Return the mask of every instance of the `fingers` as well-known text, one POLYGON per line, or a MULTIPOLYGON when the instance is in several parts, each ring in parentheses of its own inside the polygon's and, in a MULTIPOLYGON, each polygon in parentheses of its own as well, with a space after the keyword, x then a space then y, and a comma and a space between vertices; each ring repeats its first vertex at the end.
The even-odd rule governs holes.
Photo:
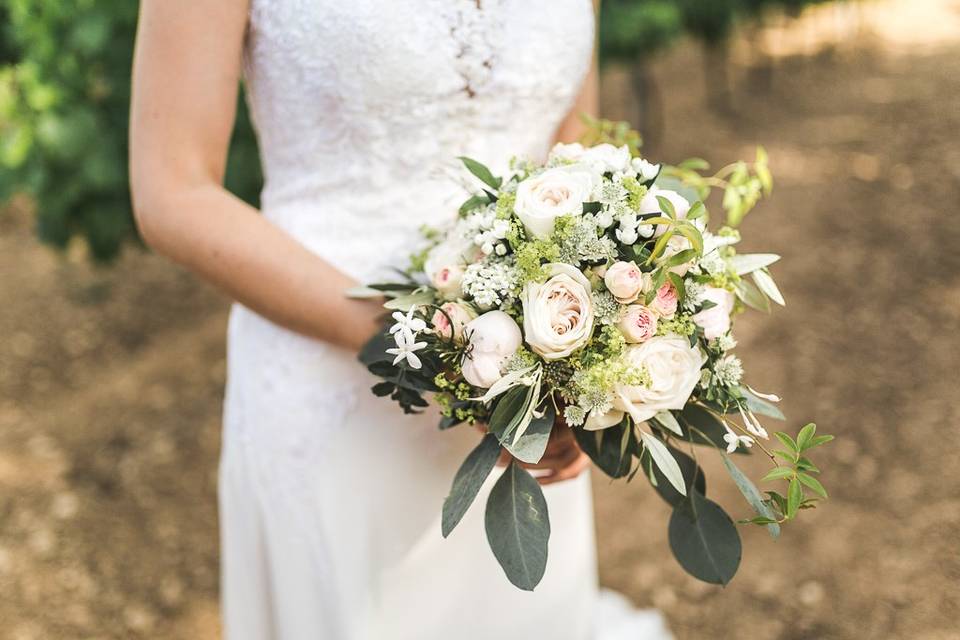
POLYGON ((537 481, 544 486, 563 481, 572 479, 580 475, 584 470, 588 468, 590 461, 588 456, 582 452, 578 450, 569 464, 557 468, 551 473, 538 477, 537 481))

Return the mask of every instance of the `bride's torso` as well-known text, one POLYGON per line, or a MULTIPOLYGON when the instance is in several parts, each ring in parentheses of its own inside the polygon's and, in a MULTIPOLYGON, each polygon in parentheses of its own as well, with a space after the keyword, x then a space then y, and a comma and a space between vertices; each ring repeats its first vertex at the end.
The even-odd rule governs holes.
POLYGON ((261 201, 264 214, 334 264, 361 277, 369 275, 371 260, 385 261, 398 256, 402 242, 419 224, 450 219, 464 194, 456 178, 455 157, 467 155, 500 167, 513 155, 543 155, 560 122, 572 106, 590 62, 594 28, 592 0, 252 0, 245 59, 248 99, 258 134, 266 181, 261 201))

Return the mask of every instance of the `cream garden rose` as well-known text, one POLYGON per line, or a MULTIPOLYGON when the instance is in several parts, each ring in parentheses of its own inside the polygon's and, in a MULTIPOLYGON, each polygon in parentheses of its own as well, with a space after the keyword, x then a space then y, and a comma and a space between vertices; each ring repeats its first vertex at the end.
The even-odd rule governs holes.
POLYGON ((482 388, 489 388, 502 377, 502 370, 506 360, 518 350, 523 340, 520 329, 515 321, 507 314, 501 311, 495 310, 483 314, 467 323, 463 331, 469 342, 470 347, 462 362, 461 367, 464 378, 469 384, 482 388))
POLYGON ((611 265, 604 274, 604 282, 607 288, 617 301, 622 304, 630 304, 638 299, 650 277, 645 275, 634 262, 628 262, 618 261, 611 265))
POLYGON ((446 339, 460 340, 462 336, 465 325, 477 317, 476 311, 466 305, 455 302, 446 302, 435 312, 430 322, 436 333, 446 339))
POLYGON ((517 187, 514 209, 517 215, 528 232, 537 239, 547 239, 553 234, 556 218, 566 215, 581 215, 583 211, 582 203, 590 201, 594 183, 594 176, 584 169, 572 166, 552 168, 523 181, 517 187))
POLYGON ((646 306, 635 304, 627 306, 618 326, 628 343, 641 343, 653 338, 656 334, 658 322, 656 313, 646 306))
POLYGON ((679 410, 683 408, 700 379, 700 369, 707 359, 696 345, 692 347, 686 338, 672 335, 655 337, 641 344, 627 347, 623 356, 629 365, 645 369, 649 376, 650 386, 636 386, 618 385, 615 390, 614 409, 627 412, 637 422, 644 422, 663 410, 679 410))
POLYGON ((594 315, 590 282, 578 268, 560 262, 544 265, 549 278, 543 283, 530 282, 524 288, 520 295, 524 316, 524 337, 531 349, 547 360, 566 358, 589 341, 594 327, 594 315))
POLYGON ((731 326, 730 315, 734 306, 734 294, 724 288, 707 287, 702 295, 702 299, 712 301, 716 306, 701 311, 692 317, 693 322, 704 329, 704 337, 710 340, 715 339, 727 333, 731 326))

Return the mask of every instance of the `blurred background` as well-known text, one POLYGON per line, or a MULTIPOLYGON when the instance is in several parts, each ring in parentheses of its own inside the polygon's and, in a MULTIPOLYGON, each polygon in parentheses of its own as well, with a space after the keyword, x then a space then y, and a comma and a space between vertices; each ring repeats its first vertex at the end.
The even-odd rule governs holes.
MULTIPOLYGON (((740 318, 737 334, 751 384, 784 393, 790 432, 810 419, 839 438, 817 456, 832 499, 772 541, 761 529, 743 528, 744 561, 733 583, 723 590, 690 579, 670 557, 666 536, 668 509, 643 481, 626 485, 595 477, 602 582, 665 612, 678 639, 884 639, 943 640, 960 638, 960 461, 957 371, 960 365, 960 124, 960 0, 604 0, 601 28, 603 116, 636 123, 645 137, 644 154, 670 163, 701 155, 717 167, 766 146, 776 181, 775 193, 744 222, 745 250, 768 250, 785 256, 773 269, 789 307, 740 318)), ((131 222, 125 163, 127 103, 136 3, 129 0, 0 0, 0 638, 218 638, 216 485, 227 300, 194 278, 141 248, 131 222)), ((228 186, 254 203, 260 180, 255 142, 242 112, 232 149, 228 186)), ((719 465, 707 463, 708 493, 738 517, 752 515, 719 465)), ((742 465, 757 473, 764 463, 756 456, 742 465)))

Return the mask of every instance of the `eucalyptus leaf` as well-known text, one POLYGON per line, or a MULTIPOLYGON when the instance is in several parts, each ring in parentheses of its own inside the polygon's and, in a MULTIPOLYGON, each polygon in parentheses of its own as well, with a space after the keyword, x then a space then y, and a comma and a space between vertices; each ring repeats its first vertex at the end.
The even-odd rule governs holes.
POLYGON ((662 499, 672 506, 676 506, 681 502, 688 499, 690 494, 694 491, 698 492, 702 495, 706 495, 706 485, 705 474, 692 457, 672 447, 667 447, 680 467, 687 490, 687 496, 679 493, 665 477, 657 466, 653 464, 648 452, 644 452, 640 462, 649 470, 647 476, 651 484, 662 499))
POLYGON ((666 429, 680 436, 684 436, 684 432, 681 428, 679 423, 674 415, 669 410, 664 410, 657 413, 654 417, 657 423, 666 429))
POLYGON ((442 534, 445 539, 458 524, 475 499, 482 485, 493 469, 499 457, 501 448, 499 443, 494 435, 488 433, 467 457, 455 475, 451 489, 443 504, 442 515, 442 534))
POLYGON ((546 449, 555 420, 555 412, 552 403, 548 402, 541 417, 533 417, 522 436, 513 443, 505 443, 505 447, 515 458, 527 463, 536 463, 540 461, 546 449))
POLYGON ((625 432, 629 432, 628 436, 631 443, 631 454, 637 452, 638 447, 627 417, 618 424, 601 430, 591 431, 580 428, 573 428, 573 434, 581 448, 601 471, 614 479, 624 477, 629 474, 632 461, 632 456, 621 457, 621 445, 625 432))
POLYGON ((413 307, 433 304, 434 300, 434 294, 427 290, 415 291, 409 294, 396 297, 384 303, 383 307, 391 310, 408 311, 413 307))
POLYGON ((758 515, 773 521, 765 524, 770 535, 775 539, 780 536, 780 526, 776 522, 776 515, 771 507, 763 499, 759 491, 746 475, 735 465, 727 455, 721 454, 724 465, 736 485, 745 499, 758 515))
POLYGON ((726 585, 735 575, 740 563, 742 548, 740 538, 734 523, 721 507, 694 491, 689 501, 685 501, 675 508, 670 519, 668 531, 671 550, 682 567, 693 576, 708 583, 726 585))
POLYGON ((769 272, 764 269, 753 271, 751 275, 758 288, 769 298, 779 305, 784 306, 785 301, 775 282, 769 272))
POLYGON ((550 527, 547 504, 542 491, 535 478, 515 462, 511 462, 491 490, 486 506, 485 527, 489 545, 511 583, 523 590, 532 591, 542 579, 547 562, 550 527))
POLYGON ((677 462, 664 443, 655 437, 641 430, 639 434, 646 450, 655 464, 670 484, 682 495, 687 495, 687 489, 683 474, 677 462))
POLYGON ((685 428, 684 433, 685 438, 696 444, 704 444, 725 450, 726 444, 723 438, 726 429, 720 419, 701 406, 689 403, 680 413, 678 417, 681 424, 685 428))
POLYGON ((775 254, 738 254, 729 259, 730 264, 734 271, 739 275, 744 275, 766 267, 778 261, 781 257, 775 254))
POLYGON ((532 388, 525 386, 515 386, 505 392, 495 406, 488 422, 488 428, 498 439, 502 443, 506 442, 509 437, 525 414, 527 409, 528 403, 532 401, 532 388))
POLYGON ((770 309, 769 301, 765 295, 754 285, 746 280, 740 280, 736 285, 735 295, 748 306, 757 310, 769 313, 770 309))

